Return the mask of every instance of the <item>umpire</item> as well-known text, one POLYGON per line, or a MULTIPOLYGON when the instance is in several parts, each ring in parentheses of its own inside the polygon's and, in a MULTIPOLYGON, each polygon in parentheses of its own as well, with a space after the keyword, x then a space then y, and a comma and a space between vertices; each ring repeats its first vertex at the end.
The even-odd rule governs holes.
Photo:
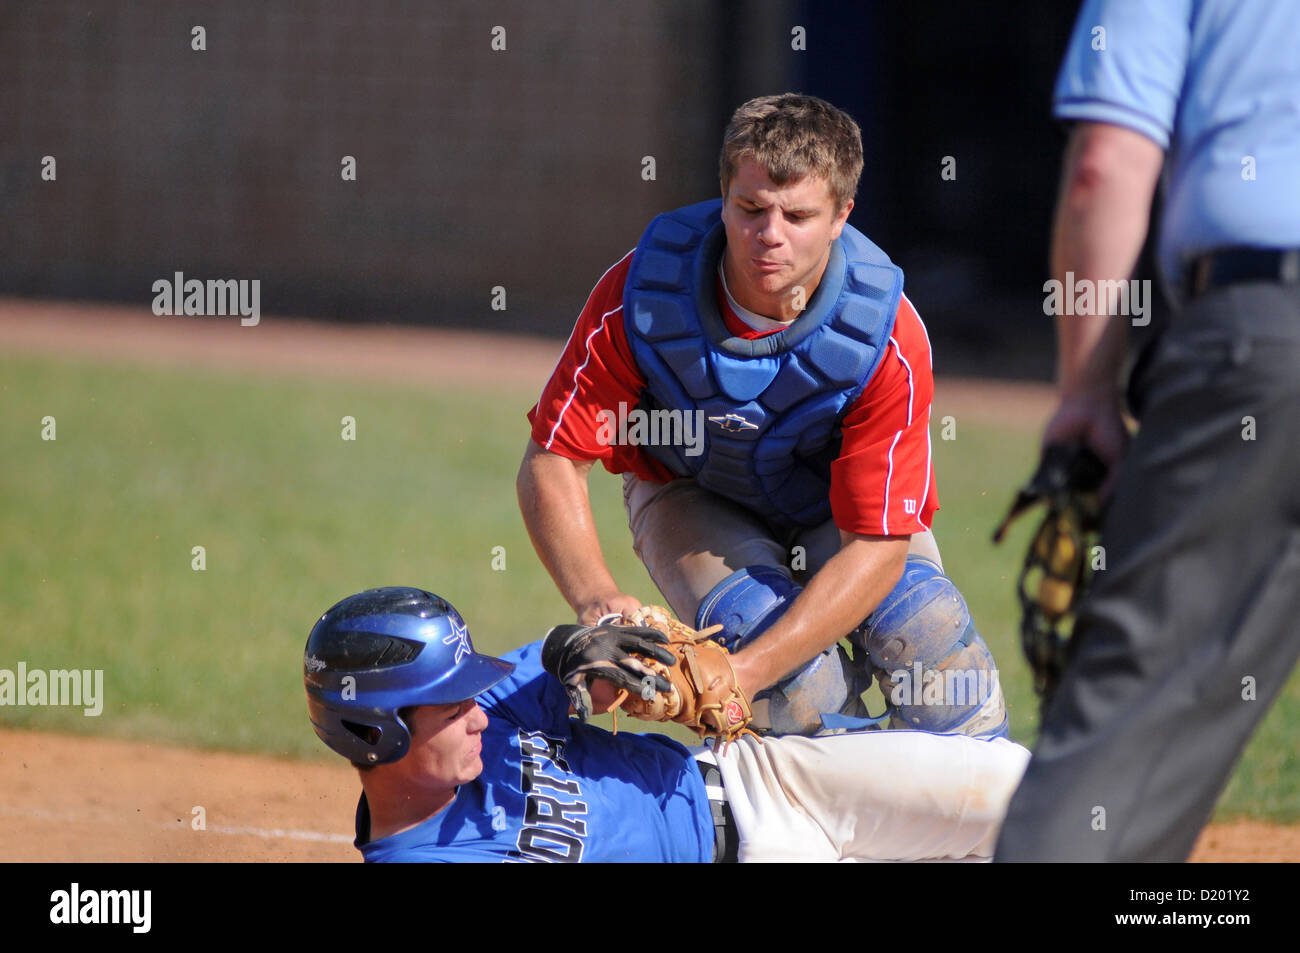
POLYGON ((1012 802, 996 852, 997 860, 1175 861, 1187 858, 1246 741, 1279 693, 1300 652, 1300 144, 1300 3, 1265 0, 1087 0, 1080 12, 1054 94, 1054 115, 1072 123, 1053 233, 1051 265, 1055 280, 1127 280, 1144 242, 1153 196, 1163 168, 1165 189, 1157 247, 1159 270, 1175 306, 1168 327, 1130 384, 1130 399, 1142 427, 1130 446, 1121 421, 1118 383, 1129 319, 1121 314, 1058 317, 1059 404, 1046 429, 1044 443, 1083 440, 1110 465, 1113 498, 1102 532, 1107 564, 1080 610, 1075 631, 1076 653, 1046 714, 1030 767, 1012 802))

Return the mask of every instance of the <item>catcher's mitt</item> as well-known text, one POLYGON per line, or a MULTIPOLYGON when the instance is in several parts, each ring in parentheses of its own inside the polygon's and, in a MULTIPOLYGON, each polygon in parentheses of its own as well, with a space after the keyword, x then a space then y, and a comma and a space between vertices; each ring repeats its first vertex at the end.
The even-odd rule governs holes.
POLYGON ((670 683, 670 690, 635 694, 623 689, 609 711, 621 710, 634 717, 654 721, 674 721, 685 725, 703 737, 717 737, 728 743, 743 734, 755 734, 748 727, 752 714, 750 706, 738 684, 725 647, 709 638, 721 625, 698 631, 675 619, 661 606, 645 606, 624 617, 624 623, 656 629, 668 636, 665 648, 674 656, 672 664, 665 664, 657 658, 643 658, 644 663, 670 683))
POLYGON ((624 691, 632 690, 653 696, 656 691, 670 691, 672 684, 644 661, 654 659, 663 667, 674 663, 678 657, 666 650, 669 638, 657 628, 610 624, 603 620, 595 625, 567 624, 553 627, 544 640, 541 660, 544 669, 558 679, 565 688, 576 714, 584 721, 592 712, 592 701, 589 690, 589 678, 604 677, 624 691))
POLYGON ((1021 636, 1023 649, 1034 675, 1035 688, 1045 707, 1050 700, 1070 656, 1070 640, 1063 624, 1074 612, 1092 576, 1087 554, 1099 531, 1101 510, 1096 493, 1107 471, 1104 463, 1085 445, 1056 445, 1045 448, 1041 463, 1027 485, 1019 492, 1007 516, 995 531, 993 541, 999 543, 1012 520, 1038 502, 1045 502, 1047 511, 1029 547, 1018 582, 1018 593, 1022 608, 1021 636))

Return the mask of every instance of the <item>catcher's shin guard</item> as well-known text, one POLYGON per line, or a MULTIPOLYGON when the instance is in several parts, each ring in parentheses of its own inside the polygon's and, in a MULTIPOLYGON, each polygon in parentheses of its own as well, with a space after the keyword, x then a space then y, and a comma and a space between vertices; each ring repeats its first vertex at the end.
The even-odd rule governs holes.
MULTIPOLYGON (((836 726, 865 727, 872 723, 860 718, 866 713, 859 696, 866 687, 854 680, 852 667, 837 644, 807 663, 803 668, 775 686, 756 695, 752 704, 755 730, 766 733, 810 735, 824 730, 823 714, 848 716, 848 720, 832 721, 836 726)), ((802 588, 774 566, 752 566, 733 573, 707 594, 698 607, 696 629, 722 624, 723 630, 712 637, 735 652, 767 630, 792 604, 802 588)))
POLYGON ((901 580, 850 638, 853 644, 865 649, 874 668, 891 717, 889 728, 906 728, 941 733, 958 733, 987 738, 1008 736, 1009 722, 993 656, 974 626, 966 602, 952 581, 931 560, 909 555, 901 580))

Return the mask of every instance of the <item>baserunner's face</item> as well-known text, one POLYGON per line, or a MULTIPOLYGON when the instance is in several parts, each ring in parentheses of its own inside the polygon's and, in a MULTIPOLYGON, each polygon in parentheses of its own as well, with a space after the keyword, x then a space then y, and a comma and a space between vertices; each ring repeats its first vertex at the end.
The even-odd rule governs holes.
POLYGON ((740 163, 723 198, 722 219, 728 241, 724 256, 724 272, 728 288, 738 303, 749 310, 781 321, 793 321, 811 298, 827 266, 831 243, 838 238, 854 204, 851 200, 838 211, 826 179, 812 176, 778 187, 758 162, 748 158, 740 163))
POLYGON ((410 727, 412 739, 410 750, 398 764, 403 764, 407 772, 421 787, 450 789, 473 780, 481 774, 483 766, 480 756, 482 748, 481 736, 488 723, 487 717, 474 699, 443 705, 420 706, 412 712, 410 727))

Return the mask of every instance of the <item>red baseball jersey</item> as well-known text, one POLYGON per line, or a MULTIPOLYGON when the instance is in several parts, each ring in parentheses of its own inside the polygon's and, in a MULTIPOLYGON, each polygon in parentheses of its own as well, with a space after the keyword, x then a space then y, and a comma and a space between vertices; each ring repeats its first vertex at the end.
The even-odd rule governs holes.
MULTIPOLYGON (((834 522, 841 530, 867 535, 907 535, 928 529, 939 506, 932 465, 929 423, 933 391, 932 360, 928 336, 917 312, 903 295, 887 348, 865 390, 844 413, 841 450, 831 466, 830 499, 834 522)), ((628 346, 622 312, 624 286, 631 260, 631 251, 605 273, 594 287, 538 403, 528 413, 533 440, 545 449, 574 460, 599 460, 610 473, 631 472, 642 479, 664 483, 677 477, 640 446, 599 439, 601 410, 637 405, 645 383, 628 346)), ((752 339, 774 331, 755 331, 734 313, 719 281, 719 310, 727 327, 735 336, 752 339)))

